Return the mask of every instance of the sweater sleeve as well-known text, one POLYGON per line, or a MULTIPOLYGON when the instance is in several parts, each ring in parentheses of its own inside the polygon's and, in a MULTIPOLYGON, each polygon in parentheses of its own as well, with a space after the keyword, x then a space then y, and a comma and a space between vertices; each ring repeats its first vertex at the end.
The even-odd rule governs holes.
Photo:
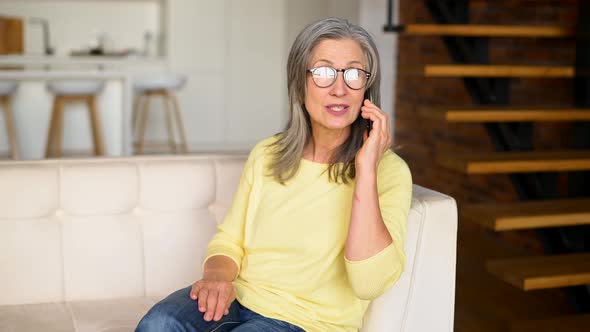
POLYGON ((247 212, 249 205, 254 173, 254 163, 257 148, 255 147, 250 154, 245 164, 235 196, 231 207, 226 215, 222 224, 218 226, 218 230, 208 245, 205 259, 202 265, 202 270, 204 271, 205 264, 210 257, 218 255, 227 256, 235 262, 238 268, 238 272, 234 278, 240 273, 242 258, 244 254, 243 244, 244 240, 244 230, 247 212))
POLYGON ((345 264, 349 280, 356 295, 362 300, 371 300, 381 295, 398 280, 405 267, 405 261, 404 246, 407 220, 412 198, 412 180, 410 171, 405 161, 393 153, 388 152, 383 158, 378 169, 378 182, 379 204, 383 220, 392 238, 393 242, 381 251, 373 256, 360 261, 351 261, 345 258, 345 264))

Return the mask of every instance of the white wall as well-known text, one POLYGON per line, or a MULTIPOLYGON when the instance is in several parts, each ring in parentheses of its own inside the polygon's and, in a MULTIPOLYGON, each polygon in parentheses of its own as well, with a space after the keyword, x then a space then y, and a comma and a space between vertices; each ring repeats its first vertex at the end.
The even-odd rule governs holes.
MULTIPOLYGON (((249 149, 259 140, 282 130, 288 118, 287 110, 286 65, 288 52, 295 37, 304 26, 320 18, 337 15, 349 18, 353 22, 358 21, 357 0, 229 0, 217 1, 195 0, 169 0, 166 27, 170 69, 189 74, 189 85, 180 93, 182 106, 192 150, 218 150, 249 149), (335 2, 340 2, 342 6, 336 6, 335 2)), ((164 128, 152 127, 153 138, 160 140, 165 136, 164 128)))
MULTIPOLYGON (((200 0, 170 0, 167 7, 168 14, 166 21, 168 58, 170 70, 187 74, 189 83, 180 93, 180 102, 184 117, 189 142, 192 150, 213 150, 250 149, 259 139, 272 135, 281 129, 285 118, 285 92, 284 73, 286 28, 285 23, 285 1, 267 0, 253 0, 249 1, 233 0, 214 1, 200 0)), ((164 128, 157 121, 152 123, 152 138, 159 140, 165 136, 164 128)))
MULTIPOLYGON (((374 38, 380 55, 381 63, 381 109, 388 114, 390 118, 391 127, 393 133, 393 119, 395 111, 395 82, 397 63, 397 35, 391 32, 383 33, 383 27, 386 23, 387 19, 387 0, 359 0, 360 4, 360 13, 359 25, 366 29, 374 38)), ((394 0, 394 12, 396 16, 398 15, 399 0, 394 0)), ((396 17, 395 22, 399 22, 396 17)))
MULTIPOLYGON (((318 19, 330 16, 340 16, 365 27, 376 37, 384 64, 382 99, 384 110, 391 112, 392 96, 393 87, 385 81, 393 77, 391 65, 386 61, 393 58, 390 42, 392 35, 381 36, 381 27, 385 22, 384 0, 152 0, 137 1, 91 0, 79 1, 53 0, 0 0, 0 13, 13 14, 19 13, 49 17, 56 31, 53 35, 53 40, 61 38, 59 45, 77 45, 93 35, 79 32, 100 23, 120 34, 125 43, 140 42, 146 27, 163 31, 163 47, 166 51, 168 69, 188 75, 188 85, 178 94, 191 150, 220 150, 249 149, 258 141, 281 130, 287 122, 286 60, 292 41, 304 26, 318 19), (127 22, 114 20, 115 9, 118 15, 127 16, 127 22), (77 31, 75 36, 67 34, 68 28, 77 31), (86 15, 94 13, 83 20, 71 18, 86 15)), ((158 112, 151 112, 148 127, 148 141, 165 141, 166 133, 163 115, 158 112)), ((5 140, 0 135, 0 143, 5 140)))
POLYGON ((286 46, 288 50, 299 32, 307 25, 315 21, 328 16, 330 2, 326 0, 300 0, 296 1, 292 0, 287 0, 287 7, 286 23, 287 27, 287 42, 286 46))
POLYGON ((328 16, 331 16, 345 18, 354 24, 359 24, 359 7, 361 0, 328 0, 328 16))
MULTIPOLYGON (((147 30, 154 34, 160 34, 160 2, 156 0, 150 1, 99 0, 87 1, 57 0, 0 0, 0 15, 24 17, 27 22, 30 17, 45 18, 49 21, 51 44, 56 50, 56 54, 69 54, 72 49, 79 49, 87 46, 98 33, 106 33, 109 37, 111 46, 116 49, 131 48, 142 49, 144 34, 147 30)), ((25 53, 43 54, 42 39, 42 30, 39 24, 27 24, 25 26, 25 53)))

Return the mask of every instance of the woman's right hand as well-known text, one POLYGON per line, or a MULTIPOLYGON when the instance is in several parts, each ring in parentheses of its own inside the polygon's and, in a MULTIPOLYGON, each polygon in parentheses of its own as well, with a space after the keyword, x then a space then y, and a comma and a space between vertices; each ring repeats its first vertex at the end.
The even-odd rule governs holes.
POLYGON ((226 280, 221 276, 205 276, 204 278, 195 282, 192 286, 190 294, 191 299, 199 301, 198 302, 199 311, 204 313, 203 317, 205 321, 219 321, 223 315, 227 315, 229 312, 229 307, 235 299, 235 294, 232 282, 226 280))

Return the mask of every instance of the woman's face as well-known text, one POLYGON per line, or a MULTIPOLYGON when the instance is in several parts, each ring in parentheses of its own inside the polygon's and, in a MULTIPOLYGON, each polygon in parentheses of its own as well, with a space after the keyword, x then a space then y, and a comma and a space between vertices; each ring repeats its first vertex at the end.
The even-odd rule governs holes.
MULTIPOLYGON (((312 127, 323 132, 327 129, 331 131, 348 133, 350 126, 357 118, 364 100, 365 88, 354 90, 346 85, 343 78, 343 72, 338 72, 336 81, 331 86, 323 88, 317 86, 314 82, 311 73, 307 74, 305 105, 311 119, 312 127)), ((330 39, 320 42, 313 51, 308 69, 327 66, 337 69, 347 69, 353 67, 368 71, 365 58, 360 46, 356 41, 349 39, 330 39)))

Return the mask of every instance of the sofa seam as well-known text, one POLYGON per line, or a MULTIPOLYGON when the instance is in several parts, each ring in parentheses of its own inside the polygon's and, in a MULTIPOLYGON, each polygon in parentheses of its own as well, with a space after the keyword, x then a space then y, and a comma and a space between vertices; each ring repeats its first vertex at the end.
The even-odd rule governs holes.
MULTIPOLYGON (((65 246, 64 225, 64 218, 58 216, 54 211, 54 217, 56 220, 59 228, 60 242, 61 270, 62 274, 61 283, 61 298, 63 302, 67 301, 66 293, 66 262, 65 251, 64 244, 65 246)), ((58 193, 58 209, 63 209, 63 165, 58 164, 57 170, 58 184, 59 188, 58 193)))
POLYGON ((65 302, 65 305, 67 309, 71 319, 73 328, 74 328, 74 331, 79 331, 78 327, 75 320, 73 311, 71 307, 71 303, 67 302, 65 302))
MULTIPOLYGON (((144 219, 139 219, 136 215, 132 213, 139 227, 141 249, 142 257, 141 261, 142 265, 141 267, 142 271, 143 287, 143 292, 144 296, 148 296, 147 293, 147 283, 146 254, 145 236, 144 229, 144 222, 141 221, 144 219)), ((141 205, 142 199, 142 191, 143 167, 141 162, 137 162, 135 165, 137 173, 137 200, 135 210, 139 209, 141 205)))
MULTIPOLYGON (((453 289, 451 293, 453 298, 452 305, 449 309, 449 317, 454 317, 455 306, 456 288, 456 277, 457 245, 457 239, 458 217, 458 213, 456 201, 454 198, 450 198, 454 204, 453 204, 456 223, 455 224, 455 248, 453 266, 452 266, 455 276, 451 278, 450 285, 449 289, 453 289)), ((449 319, 449 326, 448 331, 453 331, 454 319, 449 319)))
POLYGON ((414 285, 416 274, 416 268, 418 267, 421 256, 420 250, 422 243, 422 237, 424 229, 424 221, 427 219, 428 211, 427 205, 421 200, 417 201, 420 205, 422 211, 419 225, 419 229, 416 246, 415 256, 413 261, 411 278, 410 279, 410 285, 409 289, 408 296, 404 310, 402 323, 401 327, 401 331, 406 331, 406 327, 409 309, 410 306, 413 300, 414 292, 414 285))

